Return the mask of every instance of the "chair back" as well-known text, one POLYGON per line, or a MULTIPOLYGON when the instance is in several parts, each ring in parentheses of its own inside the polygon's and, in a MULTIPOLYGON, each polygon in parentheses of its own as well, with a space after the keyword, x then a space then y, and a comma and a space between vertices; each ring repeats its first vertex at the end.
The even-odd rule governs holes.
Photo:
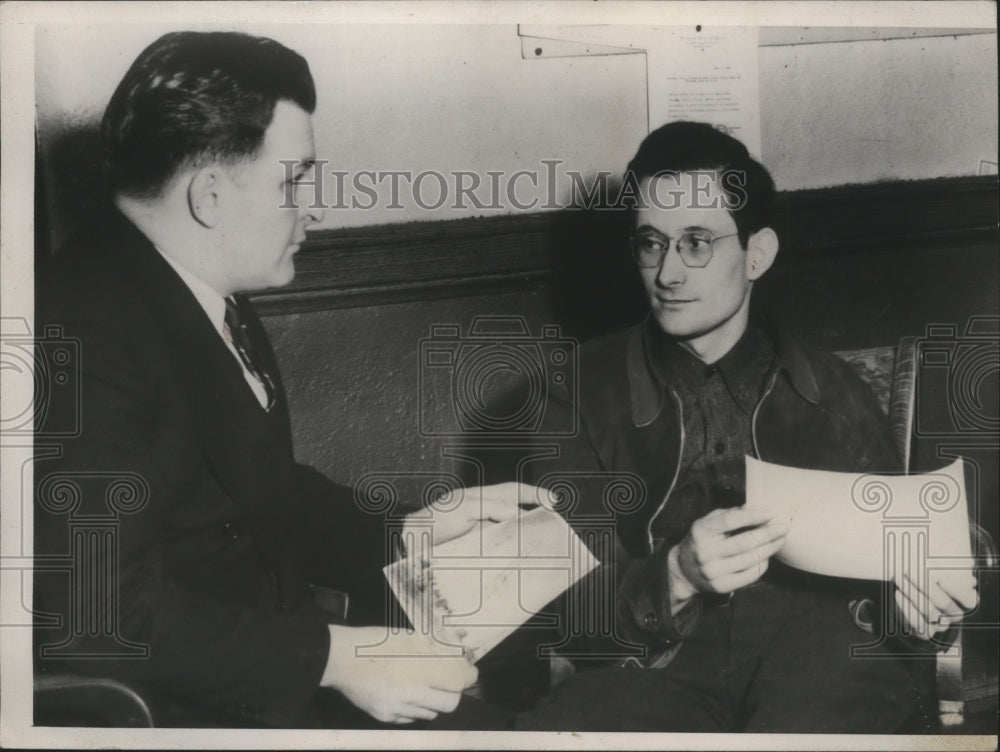
MULTIPOLYGON (((837 352, 871 387, 881 406, 888 416, 904 472, 909 473, 914 470, 914 428, 917 391, 917 337, 902 337, 896 347, 889 346, 837 352)), ((936 654, 936 687, 938 703, 938 722, 941 727, 957 727, 965 720, 966 697, 968 693, 963 668, 963 629, 958 628, 946 649, 936 654)), ((975 520, 970 520, 970 532, 973 554, 976 558, 978 569, 992 570, 997 567, 997 552, 991 536, 975 520)), ((996 695, 996 676, 992 669, 992 692, 996 695)))

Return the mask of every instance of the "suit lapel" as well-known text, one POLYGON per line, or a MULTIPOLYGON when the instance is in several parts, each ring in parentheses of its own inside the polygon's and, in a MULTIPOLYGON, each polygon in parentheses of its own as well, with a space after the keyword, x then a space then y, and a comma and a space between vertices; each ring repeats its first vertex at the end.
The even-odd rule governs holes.
MULTIPOLYGON (((229 496, 245 510, 249 524, 273 561, 286 541, 287 514, 279 506, 281 499, 292 492, 289 485, 292 454, 286 401, 276 378, 277 400, 270 413, 265 413, 246 384, 242 370, 193 294, 146 238, 126 219, 115 211, 106 248, 122 257, 117 261, 132 274, 161 330, 155 333, 169 348, 171 365, 178 384, 189 399, 208 461, 229 496)), ((258 321, 256 337, 263 335, 258 321)))

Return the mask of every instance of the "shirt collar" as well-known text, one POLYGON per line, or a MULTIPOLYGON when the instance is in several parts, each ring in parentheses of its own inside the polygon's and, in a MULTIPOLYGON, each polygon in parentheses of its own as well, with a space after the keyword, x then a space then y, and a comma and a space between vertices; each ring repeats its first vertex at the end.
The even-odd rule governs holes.
POLYGON ((190 290, 207 315, 213 326, 219 334, 223 336, 223 328, 226 308, 224 298, 206 282, 188 270, 179 263, 157 247, 156 249, 160 254, 174 270, 190 290))
POLYGON ((775 357, 775 351, 772 341, 762 328, 752 322, 734 347, 713 365, 720 372, 726 386, 733 398, 748 414, 752 412, 761 394, 766 377, 770 373, 775 357))
MULTIPOLYGON (((641 324, 632 329, 629 335, 627 347, 627 367, 633 424, 638 427, 649 425, 659 416, 667 387, 660 370, 655 363, 666 338, 651 315, 641 324)), ((763 329, 773 342, 777 366, 788 375, 789 380, 797 392, 811 404, 818 405, 822 399, 810 363, 798 343, 778 329, 773 328, 765 317, 760 323, 763 329)))
POLYGON ((714 375, 718 374, 732 397, 748 415, 756 404, 766 376, 770 370, 774 359, 774 349, 769 337, 752 321, 738 341, 722 358, 711 364, 707 364, 685 349, 674 339, 653 331, 650 343, 651 364, 661 384, 673 386, 683 394, 690 394, 703 388, 714 375))

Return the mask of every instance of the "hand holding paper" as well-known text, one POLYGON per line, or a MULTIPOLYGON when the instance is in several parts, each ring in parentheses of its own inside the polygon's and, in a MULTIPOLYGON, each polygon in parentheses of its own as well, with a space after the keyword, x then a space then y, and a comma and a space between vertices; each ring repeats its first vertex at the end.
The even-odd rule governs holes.
POLYGON ((908 573, 901 573, 894 579, 897 589, 895 595, 896 606, 911 631, 922 639, 928 639, 948 629, 951 625, 961 621, 967 611, 971 611, 978 603, 977 581, 972 572, 964 569, 951 569, 931 573, 930 581, 922 589, 908 573))
POLYGON ((432 526, 434 544, 443 543, 460 537, 470 532, 481 522, 497 523, 515 519, 521 507, 541 506, 552 511, 554 502, 548 491, 521 483, 509 482, 495 485, 455 489, 428 507, 409 515, 404 526, 404 541, 410 538, 405 534, 417 526, 424 527, 430 522, 432 526))
POLYGON ((473 523, 472 534, 462 535, 443 543, 434 529, 434 544, 429 546, 427 537, 420 538, 407 557, 387 566, 384 573, 397 599, 415 628, 431 637, 441 654, 464 655, 474 662, 478 660, 553 599, 593 570, 599 563, 562 517, 544 508, 522 511, 502 522, 473 523))
POLYGON ((413 633, 393 633, 386 641, 386 629, 379 627, 350 627, 330 625, 330 652, 321 685, 338 690, 351 702, 380 722, 403 724, 419 720, 432 720, 440 713, 449 713, 457 707, 462 691, 473 684, 478 676, 478 670, 463 657, 442 655, 440 647, 425 636, 413 633), (381 654, 370 651, 373 646, 381 648, 381 654))
POLYGON ((972 560, 963 467, 961 459, 935 472, 896 476, 808 470, 775 465, 747 457, 747 507, 769 506, 790 525, 786 543, 777 556, 784 563, 803 570, 831 576, 891 581, 898 587, 894 598, 903 620, 915 634, 926 639, 948 628, 978 603, 972 560))
POLYGON ((669 564, 672 611, 676 612, 688 598, 699 592, 729 593, 757 581, 767 569, 769 560, 784 544, 788 528, 784 520, 775 518, 774 513, 764 508, 739 507, 714 510, 695 522, 682 542, 671 550, 669 564))

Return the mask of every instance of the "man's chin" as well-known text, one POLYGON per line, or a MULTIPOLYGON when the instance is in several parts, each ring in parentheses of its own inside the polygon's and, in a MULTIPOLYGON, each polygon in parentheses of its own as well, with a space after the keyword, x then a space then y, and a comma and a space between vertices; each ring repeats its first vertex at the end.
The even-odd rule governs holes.
POLYGON ((270 289, 280 288, 286 286, 291 283, 295 275, 294 266, 287 271, 282 270, 273 274, 265 280, 261 280, 259 283, 246 287, 240 291, 246 293, 258 292, 270 289))
POLYGON ((273 287, 282 287, 291 283, 294 279, 296 272, 294 264, 290 254, 282 265, 277 269, 272 286, 273 287))
POLYGON ((666 334, 677 339, 686 339, 698 336, 700 332, 699 328, 690 322, 685 321, 680 317, 675 314, 666 314, 663 312, 655 312, 654 317, 660 329, 666 334))

